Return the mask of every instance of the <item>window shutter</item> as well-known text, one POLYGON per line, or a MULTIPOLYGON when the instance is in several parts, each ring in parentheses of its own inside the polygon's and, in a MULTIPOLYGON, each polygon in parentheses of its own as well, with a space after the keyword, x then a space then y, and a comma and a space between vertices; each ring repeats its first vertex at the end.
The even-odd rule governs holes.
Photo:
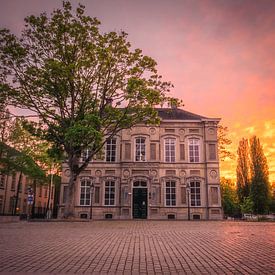
POLYGON ((126 143, 125 146, 125 153, 124 151, 125 155, 125 159, 127 160, 130 160, 131 158, 131 143, 126 143))
POLYGON ((180 160, 184 160, 185 158, 185 148, 184 144, 180 144, 180 160))

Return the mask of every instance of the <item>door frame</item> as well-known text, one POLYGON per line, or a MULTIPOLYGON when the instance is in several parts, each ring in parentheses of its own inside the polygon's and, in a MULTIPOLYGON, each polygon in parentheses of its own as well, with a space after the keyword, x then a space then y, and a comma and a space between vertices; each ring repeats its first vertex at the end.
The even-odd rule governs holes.
POLYGON ((134 219, 133 215, 134 205, 134 189, 145 189, 147 190, 146 194, 147 192, 146 199, 146 219, 144 220, 148 219, 149 203, 149 194, 148 181, 143 179, 137 179, 132 182, 132 190, 131 207, 131 218, 134 219), (142 185, 136 186, 133 185, 137 182, 145 182, 146 184, 146 186, 140 186, 142 185))

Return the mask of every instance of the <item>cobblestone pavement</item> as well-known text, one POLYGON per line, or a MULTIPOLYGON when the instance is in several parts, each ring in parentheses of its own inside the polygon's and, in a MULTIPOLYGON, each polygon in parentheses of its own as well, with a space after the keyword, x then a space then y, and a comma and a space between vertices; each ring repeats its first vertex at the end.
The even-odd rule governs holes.
POLYGON ((178 221, 95 221, 91 222, 36 222, 4 223, 0 224, 0 273, 17 273, 53 274, 68 273, 123 274, 275 274, 275 223, 239 222, 210 222, 200 221, 196 222, 178 221))

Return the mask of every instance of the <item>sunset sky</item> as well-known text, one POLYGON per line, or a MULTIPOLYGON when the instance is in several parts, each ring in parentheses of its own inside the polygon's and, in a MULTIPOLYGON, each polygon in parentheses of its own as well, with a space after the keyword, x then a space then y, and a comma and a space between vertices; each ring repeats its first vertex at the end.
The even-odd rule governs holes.
MULTIPOLYGON (((268 160, 271 181, 275 182, 275 0, 253 0, 208 0, 174 0, 170 1, 154 0, 98 0, 80 1, 86 6, 86 10, 89 15, 98 18, 102 23, 102 31, 118 31, 123 30, 129 33, 129 40, 135 48, 141 48, 145 54, 151 56, 157 61, 159 71, 166 80, 170 80, 175 86, 172 95, 182 99, 187 110, 209 117, 222 117, 221 125, 229 127, 229 136, 233 142, 231 150, 236 153, 239 140, 243 137, 250 137, 257 134, 264 147, 264 151, 268 160)), ((43 11, 50 13, 53 9, 61 6, 62 1, 52 0, 0 0, 0 27, 6 27, 18 34, 22 28, 24 17, 31 14, 38 14, 43 11)), ((221 163, 221 176, 235 177, 236 160, 221 163)))

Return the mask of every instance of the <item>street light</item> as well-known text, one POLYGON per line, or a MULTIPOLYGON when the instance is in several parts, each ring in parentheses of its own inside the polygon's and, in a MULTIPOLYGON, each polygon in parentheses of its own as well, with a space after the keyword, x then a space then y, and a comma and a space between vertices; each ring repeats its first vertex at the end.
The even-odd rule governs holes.
POLYGON ((188 182, 186 186, 187 193, 187 197, 188 211, 188 219, 190 222, 190 183, 188 182))
POLYGON ((94 185, 92 181, 90 188, 90 196, 91 194, 90 199, 90 219, 92 219, 92 205, 93 199, 94 189, 94 185))

